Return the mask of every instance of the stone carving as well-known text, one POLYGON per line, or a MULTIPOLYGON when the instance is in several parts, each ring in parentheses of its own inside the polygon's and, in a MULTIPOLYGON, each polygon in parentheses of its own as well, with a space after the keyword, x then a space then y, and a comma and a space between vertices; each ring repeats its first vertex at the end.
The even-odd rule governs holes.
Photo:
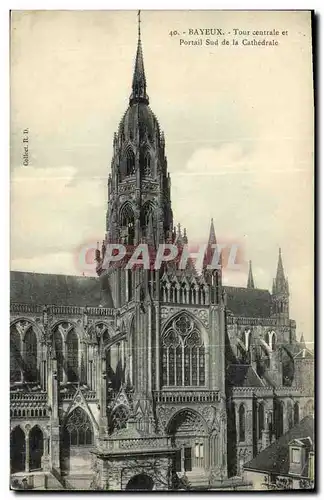
POLYGON ((20 321, 16 323, 16 328, 21 337, 23 338, 26 332, 31 326, 31 324, 27 321, 23 320, 25 321, 20 321))
POLYGON ((168 318, 173 314, 175 313, 176 309, 169 307, 162 307, 161 310, 161 317, 162 321, 164 321, 168 318))
POLYGON ((63 326, 63 324, 59 324, 58 327, 58 329, 61 335, 65 338, 69 330, 71 329, 72 325, 69 323, 65 323, 66 326, 63 326))
POLYGON ((216 410, 215 407, 211 406, 207 405, 209 406, 200 406, 198 409, 199 413, 202 415, 206 422, 208 427, 211 429, 213 425, 213 423, 215 419, 216 410))
POLYGON ((177 412, 177 408, 173 406, 172 407, 164 406, 159 406, 157 410, 157 415, 159 422, 161 425, 163 429, 165 429, 173 414, 177 412))

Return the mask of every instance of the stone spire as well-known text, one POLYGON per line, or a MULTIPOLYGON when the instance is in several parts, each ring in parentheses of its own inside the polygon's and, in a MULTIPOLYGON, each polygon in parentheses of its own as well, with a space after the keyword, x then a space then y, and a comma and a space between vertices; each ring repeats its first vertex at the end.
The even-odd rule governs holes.
POLYGON ((209 246, 217 243, 216 238, 215 230, 214 225, 213 219, 212 217, 211 222, 209 235, 208 246, 209 246))
POLYGON ((149 104, 149 99, 146 92, 146 80, 144 68, 143 56, 141 40, 141 26, 140 11, 138 11, 138 39, 136 56, 135 65, 133 76, 132 87, 132 93, 130 97, 130 105, 137 103, 142 103, 149 104))
POLYGON ((279 254, 277 267, 277 271, 274 285, 275 293, 283 293, 287 294, 288 292, 288 282, 285 277, 282 259, 281 248, 279 248, 279 254))
POLYGON ((250 259, 249 264, 249 271, 247 284, 247 288, 252 289, 254 289, 254 282, 252 270, 252 263, 250 259))

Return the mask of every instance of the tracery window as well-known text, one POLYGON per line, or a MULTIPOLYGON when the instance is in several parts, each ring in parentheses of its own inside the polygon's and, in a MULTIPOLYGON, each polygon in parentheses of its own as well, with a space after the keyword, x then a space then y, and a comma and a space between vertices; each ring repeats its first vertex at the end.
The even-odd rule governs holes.
POLYGON ((243 404, 241 404, 239 408, 239 440, 240 442, 244 442, 245 440, 245 408, 243 404))
POLYGON ((163 385, 170 386, 201 386, 205 385, 205 348, 202 338, 201 333, 195 324, 194 320, 185 314, 172 321, 170 328, 167 328, 162 339, 162 371, 163 385))
POLYGON ((78 356, 79 358, 78 345, 78 337, 73 329, 68 332, 67 338, 67 378, 69 382, 73 382, 78 380, 79 376, 78 377, 79 367, 79 363, 78 356))
POLYGON ((66 423, 65 428, 69 444, 72 446, 78 446, 93 445, 93 429, 89 417, 85 411, 81 408, 77 407, 69 416, 66 423))

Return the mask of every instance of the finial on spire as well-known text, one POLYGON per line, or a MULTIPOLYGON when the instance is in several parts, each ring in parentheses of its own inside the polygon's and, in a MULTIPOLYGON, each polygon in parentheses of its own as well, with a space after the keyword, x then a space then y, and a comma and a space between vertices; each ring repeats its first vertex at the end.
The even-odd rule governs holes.
POLYGON ((249 264, 249 272, 248 277, 247 288, 252 289, 254 289, 254 282, 252 270, 252 262, 250 259, 249 264))
POLYGON ((140 24, 141 26, 141 20, 140 15, 141 11, 139 9, 138 11, 138 15, 137 13, 138 17, 138 40, 141 41, 141 29, 140 24))

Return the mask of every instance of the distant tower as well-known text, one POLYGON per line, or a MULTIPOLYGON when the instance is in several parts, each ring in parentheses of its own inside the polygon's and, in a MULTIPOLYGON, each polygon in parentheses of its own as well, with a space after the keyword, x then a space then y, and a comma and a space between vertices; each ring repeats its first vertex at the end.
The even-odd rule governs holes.
POLYGON ((285 277, 282 259, 281 249, 279 249, 279 253, 277 269, 276 277, 273 282, 272 297, 272 315, 278 319, 281 324, 289 323, 289 287, 287 278, 285 277))
POLYGON ((247 284, 247 288, 252 289, 254 289, 254 282, 252 270, 252 262, 250 259, 249 264, 249 271, 247 284))

